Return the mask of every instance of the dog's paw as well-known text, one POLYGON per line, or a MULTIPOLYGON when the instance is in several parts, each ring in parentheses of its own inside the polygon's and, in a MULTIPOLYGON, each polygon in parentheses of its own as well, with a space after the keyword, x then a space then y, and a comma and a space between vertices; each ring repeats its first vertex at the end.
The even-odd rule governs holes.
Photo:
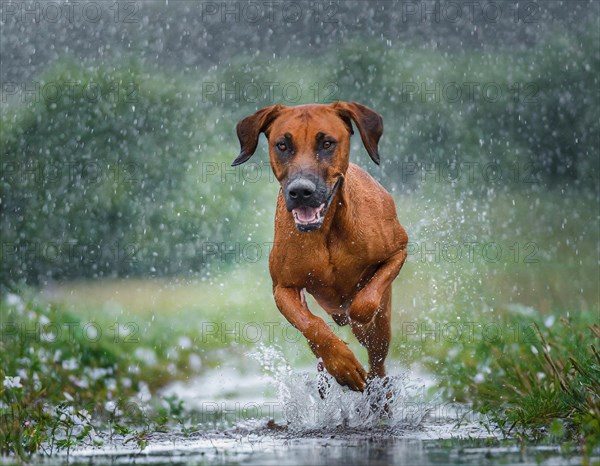
POLYGON ((347 345, 340 340, 329 346, 322 356, 324 365, 327 370, 336 380, 341 386, 346 386, 355 391, 364 391, 366 385, 367 373, 351 351, 348 349, 347 345))
POLYGON ((370 408, 373 413, 377 413, 383 416, 389 416, 391 413, 390 407, 394 400, 393 397, 393 392, 391 387, 392 383, 390 378, 386 376, 381 377, 372 375, 369 373, 366 386, 365 393, 370 400, 370 408))
POLYGON ((317 377, 317 387, 319 395, 322 400, 326 399, 329 393, 331 386, 328 377, 329 377, 325 371, 325 366, 324 366, 322 358, 319 358, 317 362, 317 370, 318 374, 317 377))

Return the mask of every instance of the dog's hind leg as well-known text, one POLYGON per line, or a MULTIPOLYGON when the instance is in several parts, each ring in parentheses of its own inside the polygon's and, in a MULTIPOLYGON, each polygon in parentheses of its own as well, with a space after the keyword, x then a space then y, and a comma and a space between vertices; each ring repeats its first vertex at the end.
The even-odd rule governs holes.
POLYGON ((381 303, 373 318, 367 323, 362 323, 355 321, 351 321, 351 328, 353 333, 361 344, 367 349, 369 364, 368 378, 378 377, 383 378, 385 375, 385 368, 384 364, 388 353, 391 336, 391 305, 392 291, 390 285, 385 291, 382 296, 381 303))

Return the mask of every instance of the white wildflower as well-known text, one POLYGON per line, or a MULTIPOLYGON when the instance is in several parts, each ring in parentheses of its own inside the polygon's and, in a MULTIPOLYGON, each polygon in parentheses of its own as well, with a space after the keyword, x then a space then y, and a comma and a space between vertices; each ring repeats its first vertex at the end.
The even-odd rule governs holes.
POLYGON ((71 358, 66 360, 62 361, 62 365, 63 369, 68 370, 75 370, 79 368, 79 364, 75 358, 71 358))
POLYGON ((192 370, 197 371, 202 367, 202 362, 201 358, 196 354, 192 353, 189 356, 189 365, 192 370))
POLYGON ((5 376, 3 383, 4 387, 9 389, 14 388, 22 388, 22 386, 20 382, 21 378, 21 377, 17 376, 15 377, 5 376))
POLYGON ((192 342, 190 338, 187 336, 180 336, 178 340, 178 345, 179 345, 181 349, 187 349, 191 347, 192 346, 192 342))
POLYGON ((23 301, 21 297, 17 295, 12 293, 8 293, 6 296, 5 301, 7 305, 15 308, 19 314, 22 314, 25 308, 24 302, 23 301))
POLYGON ((145 363, 146 365, 151 366, 155 365, 157 362, 157 358, 156 354, 152 349, 140 347, 135 350, 134 354, 137 359, 145 363))

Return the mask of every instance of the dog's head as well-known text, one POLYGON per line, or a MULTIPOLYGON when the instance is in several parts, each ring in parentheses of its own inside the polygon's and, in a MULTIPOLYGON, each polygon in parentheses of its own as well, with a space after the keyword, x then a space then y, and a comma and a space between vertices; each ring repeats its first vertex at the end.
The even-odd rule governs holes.
POLYGON ((310 231, 320 228, 334 196, 341 183, 348 168, 349 158, 350 137, 353 133, 352 120, 358 129, 365 148, 375 163, 379 164, 378 143, 383 131, 383 122, 381 116, 369 108, 354 102, 338 102, 328 105, 319 104, 290 107, 276 105, 265 108, 240 121, 237 126, 237 133, 242 151, 232 164, 234 166, 244 163, 255 153, 260 133, 264 132, 268 141, 271 167, 281 186, 287 209, 293 215, 297 228, 301 231, 310 231))

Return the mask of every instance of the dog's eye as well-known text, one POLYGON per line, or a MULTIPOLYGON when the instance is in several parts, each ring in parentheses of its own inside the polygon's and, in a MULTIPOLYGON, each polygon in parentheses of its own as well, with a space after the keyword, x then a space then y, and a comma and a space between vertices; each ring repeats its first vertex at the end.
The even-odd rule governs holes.
POLYGON ((285 152, 287 149, 287 145, 285 143, 281 142, 279 143, 277 143, 277 147, 281 152, 285 152))
POLYGON ((327 140, 323 142, 322 147, 323 150, 328 150, 332 149, 335 145, 335 141, 327 140))

